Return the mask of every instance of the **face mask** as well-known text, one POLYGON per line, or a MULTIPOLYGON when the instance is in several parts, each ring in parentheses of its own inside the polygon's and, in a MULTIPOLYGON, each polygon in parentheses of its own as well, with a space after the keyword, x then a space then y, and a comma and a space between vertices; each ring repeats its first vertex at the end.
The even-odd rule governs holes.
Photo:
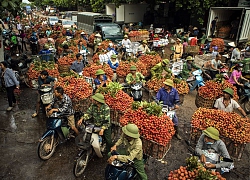
POLYGON ((206 142, 207 145, 212 145, 214 143, 210 142, 206 142))

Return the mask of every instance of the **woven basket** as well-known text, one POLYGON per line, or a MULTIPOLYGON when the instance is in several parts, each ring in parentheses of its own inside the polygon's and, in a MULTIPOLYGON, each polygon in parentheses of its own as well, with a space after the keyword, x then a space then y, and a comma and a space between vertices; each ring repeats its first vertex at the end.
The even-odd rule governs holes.
POLYGON ((120 84, 125 83, 125 77, 117 76, 117 82, 122 83, 120 84))
POLYGON ((215 100, 206 99, 198 95, 198 93, 197 93, 195 101, 195 105, 199 108, 199 107, 208 108, 213 108, 214 106, 215 100))
POLYGON ((89 107, 91 104, 91 99, 89 96, 88 98, 79 100, 75 99, 72 99, 72 105, 74 110, 77 111, 86 112, 89 107))
MULTIPOLYGON (((224 142, 231 157, 236 158, 238 160, 240 160, 242 156, 246 146, 246 144, 237 144, 235 143, 230 139, 226 137, 220 136, 220 139, 224 142)), ((194 146, 196 145, 202 133, 202 131, 198 129, 192 127, 191 129, 190 138, 191 145, 194 146)))
POLYGON ((58 69, 59 73, 63 73, 71 71, 70 70, 70 65, 58 65, 58 69))
POLYGON ((171 146, 171 145, 170 141, 166 146, 161 145, 156 142, 149 140, 144 139, 146 138, 141 137, 143 146, 143 153, 147 155, 156 159, 162 160, 165 156, 169 150, 171 146))

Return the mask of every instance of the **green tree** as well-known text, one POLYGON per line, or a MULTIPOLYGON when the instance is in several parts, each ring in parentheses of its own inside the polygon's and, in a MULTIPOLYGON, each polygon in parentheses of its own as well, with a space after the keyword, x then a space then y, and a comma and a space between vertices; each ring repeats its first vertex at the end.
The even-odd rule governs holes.
POLYGON ((21 10, 20 6, 19 6, 22 1, 23 0, 2 0, 0 4, 1 4, 0 7, 0 16, 1 18, 5 18, 8 14, 5 13, 8 12, 12 14, 14 16, 16 16, 18 12, 19 11, 21 10))

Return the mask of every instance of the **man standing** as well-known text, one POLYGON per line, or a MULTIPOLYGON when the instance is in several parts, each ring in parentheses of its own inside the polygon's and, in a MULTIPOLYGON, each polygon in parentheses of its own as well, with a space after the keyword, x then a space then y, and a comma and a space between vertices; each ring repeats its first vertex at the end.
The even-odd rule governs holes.
POLYGON ((212 38, 216 36, 214 34, 215 32, 218 18, 217 15, 211 23, 211 36, 212 38))
POLYGON ((110 114, 110 109, 107 104, 105 104, 104 96, 102 94, 98 93, 96 93, 96 94, 92 96, 93 103, 90 106, 84 115, 78 122, 78 123, 76 124, 81 125, 83 120, 93 119, 94 124, 102 128, 100 132, 99 133, 100 136, 104 136, 107 146, 107 151, 109 152, 110 150, 112 141, 111 140, 111 133, 110 114))
POLYGON ((48 110, 50 111, 46 114, 49 116, 53 114, 55 112, 59 112, 66 116, 67 116, 68 124, 71 128, 78 136, 79 132, 75 125, 74 112, 72 105, 72 102, 69 96, 64 93, 64 89, 60 86, 59 86, 55 88, 55 97, 51 103, 46 107, 46 111, 48 110), (49 108, 53 107, 52 108, 52 109, 49 108))
POLYGON ((174 47, 174 60, 180 59, 182 57, 183 51, 183 45, 181 43, 181 39, 177 38, 176 43, 173 47, 174 47))
MULTIPOLYGON (((164 87, 160 89, 156 95, 156 100, 160 102, 163 102, 163 105, 167 105, 170 109, 170 110, 174 110, 179 108, 179 95, 176 89, 172 87, 175 85, 171 79, 167 79, 164 83, 164 87)), ((180 140, 182 139, 179 134, 178 123, 178 119, 176 115, 177 114, 175 114, 172 120, 174 124, 175 131, 175 135, 179 141, 180 140)))

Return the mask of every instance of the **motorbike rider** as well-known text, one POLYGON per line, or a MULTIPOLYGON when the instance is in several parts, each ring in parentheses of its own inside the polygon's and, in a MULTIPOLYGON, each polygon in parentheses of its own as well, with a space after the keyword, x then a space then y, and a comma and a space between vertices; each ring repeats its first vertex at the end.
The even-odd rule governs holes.
POLYGON ((237 90, 237 93, 240 98, 241 92, 241 90, 244 86, 244 84, 243 84, 239 81, 244 80, 248 82, 249 82, 249 80, 243 77, 242 74, 243 65, 242 63, 238 63, 234 68, 234 69, 228 81, 235 86, 236 86, 237 90))
POLYGON ((92 96, 92 103, 83 116, 79 119, 77 123, 79 126, 81 125, 83 120, 93 119, 94 123, 96 126, 100 126, 102 128, 100 132, 99 133, 100 136, 104 136, 105 140, 106 140, 107 150, 109 152, 112 145, 111 137, 111 133, 110 114, 110 109, 109 107, 105 102, 103 94, 97 93, 92 96))
POLYGON ((38 78, 38 92, 37 92, 38 94, 36 106, 36 112, 33 114, 32 115, 33 118, 37 116, 39 112, 41 100, 41 91, 39 91, 40 88, 46 86, 51 85, 51 82, 54 82, 55 80, 56 79, 50 76, 49 75, 48 71, 47 70, 43 70, 42 72, 41 70, 40 76, 38 78))
POLYGON ((64 93, 64 89, 60 86, 59 86, 55 88, 55 97, 51 103, 46 107, 45 108, 48 116, 50 116, 55 112, 59 112, 66 116, 67 116, 68 124, 70 127, 75 133, 77 136, 79 133, 79 132, 75 125, 74 111, 72 106, 72 102, 69 96, 64 93))
POLYGON ((119 62, 117 58, 117 55, 114 54, 110 56, 112 57, 108 60, 108 64, 113 71, 114 75, 113 73, 112 81, 116 81, 117 77, 116 72, 117 67, 118 69, 119 63, 119 62))
POLYGON ((143 40, 142 43, 138 48, 139 49, 141 49, 143 54, 147 54, 145 53, 150 52, 150 50, 148 46, 147 45, 147 41, 145 40, 143 40))
POLYGON ((95 83, 97 89, 100 87, 106 87, 106 86, 111 80, 106 76, 104 71, 101 69, 99 69, 97 70, 95 75, 98 76, 94 79, 94 83, 95 83))
POLYGON ((223 110, 223 111, 228 112, 232 112, 235 110, 233 109, 238 109, 245 118, 247 117, 247 114, 245 112, 240 106, 233 98, 234 92, 231 88, 225 88, 223 91, 223 97, 219 98, 215 101, 214 107, 217 109, 223 110))
POLYGON ((101 44, 102 40, 102 35, 101 37, 100 33, 96 33, 98 34, 95 34, 94 43, 94 53, 96 53, 99 45, 101 44))
POLYGON ((216 128, 212 127, 208 127, 205 131, 204 129, 203 132, 199 139, 195 149, 195 152, 200 158, 201 163, 204 163, 206 168, 212 169, 219 168, 230 168, 230 166, 232 166, 233 161, 229 162, 223 161, 220 162, 220 156, 224 158, 226 158, 230 160, 230 156, 227 149, 225 144, 219 137, 219 132, 216 128))
POLYGON ((76 61, 73 62, 70 68, 70 70, 76 73, 77 74, 81 75, 84 67, 85 67, 85 65, 83 61, 83 57, 82 54, 78 53, 77 55, 76 53, 76 61))
POLYGON ((81 40, 79 40, 78 45, 78 49, 81 54, 81 51, 86 51, 86 53, 88 53, 88 49, 83 45, 83 41, 81 40))
MULTIPOLYGON (((174 110, 179 108, 179 100, 180 102, 178 91, 173 87, 174 85, 173 81, 171 79, 167 79, 167 80, 162 83, 164 83, 164 87, 163 87, 157 92, 156 96, 156 100, 160 102, 162 101, 163 103, 163 105, 167 105, 170 109, 170 110, 174 110)), ((179 136, 178 119, 176 115, 177 114, 175 114, 172 120, 174 124, 175 131, 175 135, 179 141, 180 140, 182 139, 180 135, 179 136)))
POLYGON ((163 59, 162 62, 161 62, 157 64, 153 67, 152 67, 150 71, 151 71, 151 74, 152 78, 157 77, 165 76, 166 78, 170 78, 172 76, 172 72, 169 68, 168 63, 169 65, 169 60, 167 59, 163 59))
MULTIPOLYGON (((128 124, 122 128, 123 133, 119 139, 111 149, 111 152, 116 151, 120 154, 118 155, 114 155, 109 158, 108 161, 110 164, 116 159, 122 162, 128 162, 128 160, 132 160, 134 162, 134 166, 139 176, 140 180, 148 180, 147 175, 145 172, 143 158, 142 141, 141 141, 138 127, 134 124, 128 124), (121 149, 117 150, 117 147, 121 145, 122 144, 126 145, 126 149, 121 149)), ((111 154, 111 153, 110 154, 109 152, 109 157, 111 154)))
POLYGON ((195 65, 194 60, 192 56, 188 56, 186 59, 186 61, 187 62, 183 63, 183 68, 181 73, 180 74, 181 77, 186 80, 189 76, 192 76, 192 72, 195 70, 200 69, 199 67, 195 65))
POLYGON ((141 82, 144 84, 145 82, 144 78, 145 78, 141 73, 136 71, 137 70, 136 66, 132 65, 130 68, 130 72, 126 77, 126 82, 130 85, 131 85, 141 82))
POLYGON ((81 32, 81 38, 82 38, 88 42, 88 39, 86 34, 84 33, 86 32, 81 32))
POLYGON ((122 45, 122 52, 121 56, 123 57, 123 56, 126 51, 126 47, 132 45, 131 41, 128 39, 128 35, 124 35, 124 38, 121 43, 122 45))

